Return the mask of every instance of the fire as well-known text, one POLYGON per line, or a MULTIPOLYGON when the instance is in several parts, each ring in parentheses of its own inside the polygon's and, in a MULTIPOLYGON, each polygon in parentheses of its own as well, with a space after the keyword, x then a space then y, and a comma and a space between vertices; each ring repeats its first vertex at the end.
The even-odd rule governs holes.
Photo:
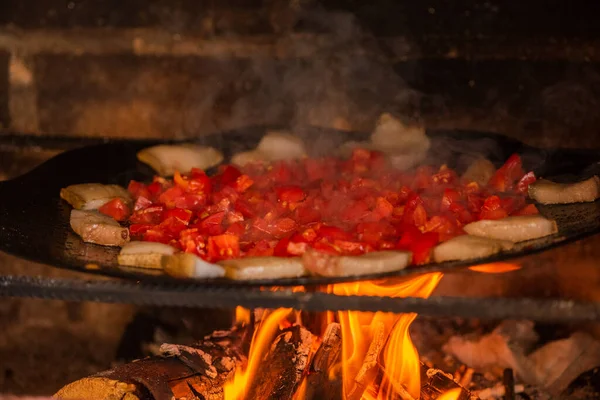
POLYGON ((500 262, 496 262, 498 263, 483 264, 469 267, 470 270, 483 273, 504 273, 513 271, 521 269, 520 265, 508 263, 500 262))
POLYGON ((447 391, 443 393, 439 396, 438 395, 437 400, 458 400, 461 394, 461 390, 460 388, 456 388, 447 391))
POLYGON ((248 358, 248 367, 244 370, 236 370, 232 381, 226 383, 224 387, 224 396, 226 400, 232 400, 243 399, 246 392, 249 387, 248 385, 252 380, 258 368, 260 362, 263 358, 280 326, 280 323, 284 321, 291 312, 291 309, 280 308, 272 312, 266 316, 261 324, 256 330, 253 337, 248 358))
MULTIPOLYGON (((342 335, 342 351, 340 363, 329 371, 330 379, 336 379, 341 374, 344 398, 351 399, 388 400, 397 397, 397 393, 406 393, 417 399, 420 394, 420 365, 418 353, 410 338, 409 327, 417 315, 413 313, 399 315, 381 312, 372 313, 349 311, 335 313, 327 313, 327 322, 336 320, 340 323, 342 335), (377 389, 373 387, 379 371, 383 372, 377 389)), ((269 313, 255 332, 251 345, 247 368, 236 370, 233 379, 224 386, 225 400, 242 400, 261 362, 280 326, 291 313, 291 309, 278 309, 269 313)), ((433 273, 406 280, 390 283, 364 282, 332 285, 327 290, 338 295, 388 296, 396 298, 407 297, 429 297, 443 276, 441 273, 433 273)), ((249 321, 249 311, 238 307, 236 314, 239 323, 249 321)), ((304 391, 300 389, 294 398, 301 399, 298 395, 304 391)))

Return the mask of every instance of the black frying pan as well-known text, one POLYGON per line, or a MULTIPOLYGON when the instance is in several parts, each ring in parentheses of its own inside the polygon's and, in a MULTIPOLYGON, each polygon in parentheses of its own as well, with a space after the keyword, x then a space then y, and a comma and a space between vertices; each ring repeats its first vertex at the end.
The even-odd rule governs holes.
MULTIPOLYGON (((0 183, 0 249, 23 258, 57 267, 131 279, 171 283, 183 281, 152 271, 120 267, 115 260, 119 249, 83 243, 71 230, 69 223, 70 206, 59 198, 59 189, 72 184, 94 182, 127 185, 130 180, 150 180, 153 174, 149 168, 136 160, 136 152, 145 147, 166 142, 150 140, 137 141, 120 140, 67 151, 53 158, 21 177, 0 183)), ((427 133, 433 142, 428 161, 437 164, 444 162, 457 169, 463 169, 479 154, 500 165, 513 153, 517 152, 522 156, 525 169, 535 171, 536 175, 563 181, 572 181, 585 178, 600 172, 598 153, 586 150, 544 150, 531 147, 503 136, 471 131, 431 131, 427 133)), ((379 279, 431 272, 447 272, 472 265, 507 260, 546 250, 600 232, 600 202, 559 206, 539 206, 541 213, 557 221, 559 233, 553 236, 521 244, 512 250, 488 258, 415 266, 397 272, 356 277, 309 277, 262 281, 194 280, 195 285, 226 286, 259 286, 318 285, 367 279, 379 279)), ((229 157, 236 152, 254 147, 265 132, 265 128, 253 127, 247 129, 202 137, 197 142, 219 148, 229 157)), ((318 129, 310 129, 300 132, 315 155, 326 154, 339 146, 344 140, 366 138, 366 135, 341 133, 337 131, 318 129)))

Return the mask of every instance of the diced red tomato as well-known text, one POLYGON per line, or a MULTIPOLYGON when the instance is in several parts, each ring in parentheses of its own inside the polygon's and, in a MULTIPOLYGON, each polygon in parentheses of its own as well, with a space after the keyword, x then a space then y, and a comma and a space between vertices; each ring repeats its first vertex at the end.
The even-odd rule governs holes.
POLYGON ((494 195, 487 198, 482 205, 480 214, 478 219, 485 220, 494 220, 504 218, 508 216, 508 212, 502 208, 501 201, 499 197, 494 195))
POLYGON ((512 215, 517 216, 530 215, 534 215, 539 214, 539 211, 535 205, 536 204, 528 204, 528 205, 517 211, 512 214, 512 215))
POLYGON ((161 222, 164 211, 164 207, 159 205, 160 206, 153 206, 145 208, 135 212, 130 216, 129 221, 135 224, 150 224, 155 225, 161 222))
POLYGON ((141 196, 143 197, 150 198, 151 196, 150 192, 148 190, 146 185, 140 182, 135 181, 131 180, 129 184, 127 189, 128 191, 131 195, 134 200, 141 196))
POLYGON ((528 192, 528 188, 530 184, 534 183, 536 180, 535 173, 531 171, 526 174, 521 178, 517 184, 516 191, 519 193, 525 194, 528 192))
POLYGON ((216 236, 209 236, 207 244, 207 249, 208 257, 214 261, 237 258, 240 256, 239 238, 237 236, 229 234, 223 234, 216 236))
POLYGON ((275 188, 276 193, 279 201, 284 202, 288 202, 294 203, 302 201, 306 196, 305 192, 299 186, 292 185, 288 186, 280 186, 275 188))
POLYGON ((444 212, 450 210, 451 205, 455 204, 461 200, 461 196, 459 192, 454 189, 448 188, 444 190, 441 202, 440 211, 444 212))
POLYGON ((497 170, 488 183, 489 186, 500 192, 508 191, 512 189, 516 181, 520 179, 524 174, 522 167, 522 162, 520 156, 517 154, 512 154, 502 167, 497 170))
POLYGON ((248 257, 271 256, 275 255, 274 254, 274 249, 267 240, 260 240, 246 252, 245 256, 248 257))
POLYGON ((458 181, 456 172, 444 165, 435 171, 431 166, 421 166, 413 172, 400 172, 390 169, 383 153, 356 148, 348 160, 329 158, 252 163, 240 168, 229 165, 220 167, 218 175, 209 178, 202 170, 194 169, 186 174, 175 173, 172 180, 156 177, 147 185, 132 180, 127 188, 135 201, 132 214, 128 217, 123 205, 115 201, 104 206, 100 211, 129 223, 131 236, 137 239, 167 243, 211 261, 237 257, 272 255, 284 257, 301 255, 310 248, 329 254, 361 254, 376 250, 405 249, 413 252, 413 264, 429 263, 432 248, 439 242, 464 233, 462 226, 478 219, 497 219, 512 215, 530 215, 538 212, 535 205, 525 203, 528 184, 535 181, 534 173, 523 174, 520 156, 512 155, 484 188, 474 182, 466 183, 458 181))
POLYGON ((154 227, 154 225, 150 224, 131 224, 129 227, 129 231, 131 236, 134 237, 138 237, 142 235, 148 230, 154 227))
POLYGON ((111 217, 117 221, 125 221, 131 212, 129 207, 127 203, 123 199, 119 198, 115 198, 102 206, 97 210, 101 213, 111 217))
POLYGON ((140 195, 135 202, 134 207, 134 211, 138 211, 146 208, 152 205, 153 203, 148 198, 141 196, 140 195))
POLYGON ((225 232, 223 225, 223 223, 226 213, 225 211, 220 211, 206 217, 199 222, 197 226, 200 232, 209 235, 219 235, 225 232))
POLYGON ((273 255, 275 256, 282 257, 287 257, 291 255, 292 254, 288 252, 288 248, 290 243, 290 239, 288 238, 283 238, 279 240, 279 241, 275 246, 273 255))

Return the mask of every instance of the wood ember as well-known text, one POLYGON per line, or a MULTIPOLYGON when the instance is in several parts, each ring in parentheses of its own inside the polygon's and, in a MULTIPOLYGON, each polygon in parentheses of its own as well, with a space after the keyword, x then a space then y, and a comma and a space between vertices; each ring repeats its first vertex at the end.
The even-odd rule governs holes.
POLYGON ((363 363, 354 380, 354 384, 348 393, 347 400, 360 400, 367 387, 374 381, 377 376, 379 368, 378 361, 379 355, 386 343, 385 328, 384 323, 380 322, 373 325, 373 337, 368 350, 365 356, 363 363))
POLYGON ((62 388, 55 396, 60 399, 82 399, 86 398, 109 399, 113 398, 137 400, 150 396, 155 400, 170 400, 174 398, 201 398, 208 400, 223 398, 223 385, 233 372, 237 364, 245 361, 240 350, 242 336, 245 330, 235 327, 229 331, 217 331, 192 347, 180 346, 162 346, 163 356, 151 357, 125 364, 93 376, 76 381, 62 388))
POLYGON ((245 397, 247 399, 291 399, 302 379, 307 368, 312 344, 312 334, 300 325, 295 325, 286 329, 276 337, 269 352, 262 362, 268 368, 260 368, 257 372, 245 397))
POLYGON ((342 348, 341 327, 339 323, 332 323, 327 326, 324 334, 323 339, 313 358, 309 374, 307 378, 305 397, 306 400, 327 400, 340 399, 342 395, 342 383, 340 374, 336 374, 336 379, 330 379, 331 369, 339 362, 341 354, 342 348))

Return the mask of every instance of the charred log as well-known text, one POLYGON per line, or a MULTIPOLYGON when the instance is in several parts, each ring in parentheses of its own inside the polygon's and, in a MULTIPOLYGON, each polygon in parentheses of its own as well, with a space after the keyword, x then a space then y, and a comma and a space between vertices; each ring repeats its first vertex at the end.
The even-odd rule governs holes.
POLYGON ((276 337, 269 352, 261 363, 266 367, 259 369, 245 397, 247 399, 291 399, 300 383, 308 366, 312 342, 312 334, 300 325, 295 325, 286 329, 276 337))
POLYGON ((331 323, 327 327, 321 344, 314 356, 307 380, 305 396, 305 400, 328 400, 341 399, 342 395, 342 387, 341 374, 331 374, 332 368, 339 362, 342 349, 341 327, 339 323, 331 323))
POLYGON ((192 347, 173 345, 162 345, 160 356, 152 357, 125 364, 93 376, 76 381, 62 388, 55 396, 60 399, 80 399, 84 398, 142 400, 146 399, 169 400, 173 398, 183 398, 223 399, 223 384, 235 370, 236 365, 244 360, 241 350, 241 341, 245 329, 236 327, 229 331, 216 331, 192 347))

